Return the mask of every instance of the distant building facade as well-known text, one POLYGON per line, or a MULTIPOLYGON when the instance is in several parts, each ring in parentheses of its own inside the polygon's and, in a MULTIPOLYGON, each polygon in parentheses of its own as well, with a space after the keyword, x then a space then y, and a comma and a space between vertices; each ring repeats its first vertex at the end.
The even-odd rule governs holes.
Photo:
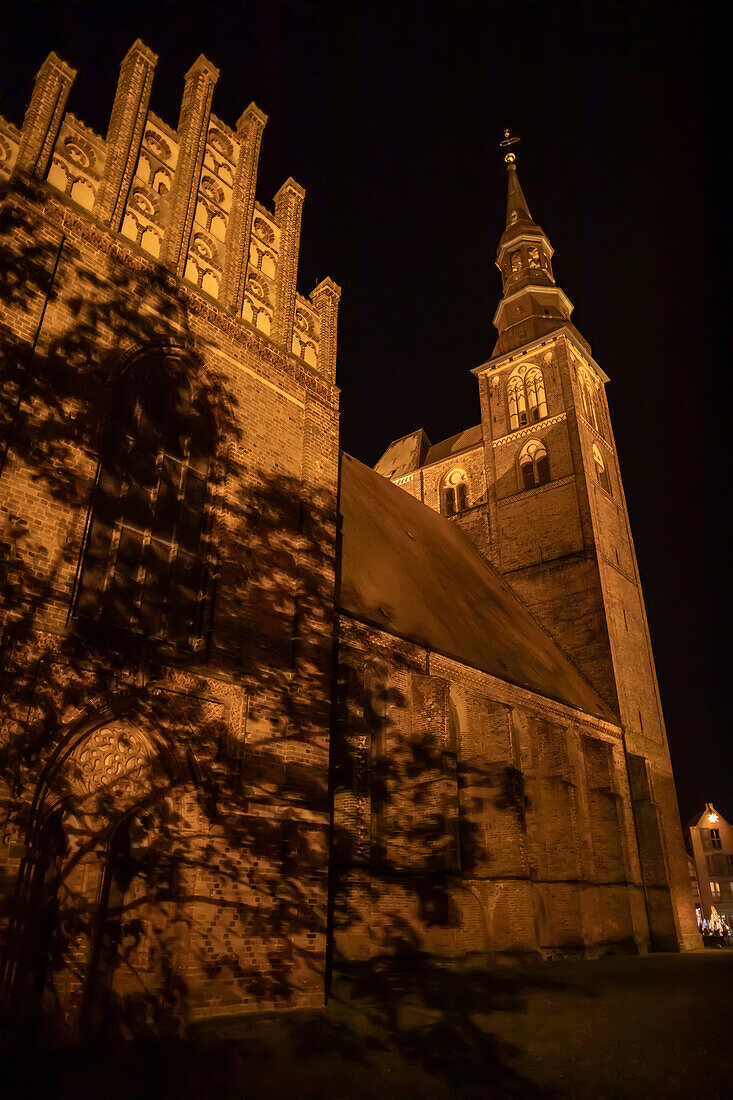
POLYGON ((553 280, 549 241, 531 219, 510 161, 509 214, 498 258, 505 286, 494 357, 477 370, 482 424, 432 449, 421 431, 392 446, 374 472, 339 452, 336 359, 338 286, 327 277, 306 298, 296 290, 303 189, 290 178, 268 208, 254 198, 264 114, 251 103, 234 129, 211 113, 217 69, 201 56, 187 73, 177 129, 148 110, 156 56, 138 41, 125 56, 106 139, 65 109, 75 72, 52 53, 38 75, 22 129, 0 119, 0 212, 4 273, 0 302, 3 374, 0 491, 2 578, 2 984, 5 1009, 21 1021, 56 1020, 60 1028, 160 1030, 187 1019, 282 1005, 321 1005, 332 957, 367 958, 409 950, 438 955, 530 956, 694 946, 697 932, 646 623, 600 371, 569 318, 571 305, 553 280))
POLYGON ((711 803, 706 803, 704 811, 691 820, 689 827, 690 845, 697 883, 701 918, 710 921, 712 906, 733 928, 733 828, 711 803))

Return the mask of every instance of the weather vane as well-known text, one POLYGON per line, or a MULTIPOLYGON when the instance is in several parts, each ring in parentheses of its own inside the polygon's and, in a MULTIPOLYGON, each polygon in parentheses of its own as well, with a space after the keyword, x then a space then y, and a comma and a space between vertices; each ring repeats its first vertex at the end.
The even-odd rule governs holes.
POLYGON ((506 147, 507 151, 504 158, 505 159, 505 163, 510 164, 514 163, 516 159, 515 155, 509 147, 514 144, 520 141, 520 138, 516 136, 511 136, 509 128, 504 131, 504 139, 500 143, 500 147, 506 147))

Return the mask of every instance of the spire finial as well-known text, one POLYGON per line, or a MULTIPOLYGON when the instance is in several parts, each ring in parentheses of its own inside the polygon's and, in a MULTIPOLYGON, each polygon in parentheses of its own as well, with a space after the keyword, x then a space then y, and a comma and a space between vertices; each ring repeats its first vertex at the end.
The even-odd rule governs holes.
POLYGON ((509 129, 505 129, 504 134, 504 138, 500 143, 500 148, 508 148, 504 158, 506 164, 509 165, 514 164, 516 160, 515 154, 511 151, 510 146, 520 141, 520 138, 516 136, 512 136, 509 129))

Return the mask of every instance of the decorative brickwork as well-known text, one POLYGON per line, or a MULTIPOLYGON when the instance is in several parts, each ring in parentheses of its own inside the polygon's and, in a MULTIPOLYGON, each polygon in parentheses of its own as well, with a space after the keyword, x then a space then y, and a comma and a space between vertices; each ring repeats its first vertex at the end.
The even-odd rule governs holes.
POLYGON ((280 254, 275 283, 275 309, 272 331, 273 339, 286 348, 290 348, 294 314, 299 244, 303 204, 306 191, 294 180, 289 177, 275 195, 275 219, 281 230, 280 254))
MULTIPOLYGON (((384 471, 405 493, 365 468, 346 517, 345 455, 339 480, 337 317, 340 288, 327 276, 306 299, 296 287, 303 189, 290 178, 277 193, 274 214, 254 198, 265 115, 250 103, 235 131, 210 111, 218 70, 201 56, 187 74, 178 131, 148 111, 155 56, 137 41, 124 60, 106 141, 63 109, 74 73, 52 53, 40 71, 22 132, 0 119, 4 283, 0 291, 1 414, 0 547, 4 561, 0 647, 3 705, 0 739, 1 868, 11 901, 2 910, 0 972, 5 1009, 24 1027, 41 1023, 50 1003, 61 1031, 171 1032, 195 1017, 324 1002, 329 945, 337 957, 367 958, 402 950, 513 957, 693 944, 673 785, 633 549, 600 371, 569 321, 570 304, 554 283, 549 242, 534 224, 513 260, 511 225, 499 249, 508 295, 497 314, 501 348, 478 372, 482 422, 433 448, 422 431, 395 443, 384 471), (361 557, 346 553, 348 522, 361 557), (365 551, 384 542, 376 567, 365 551)), ((522 227, 529 215, 514 172, 510 206, 522 227)))
POLYGON ((157 57, 137 39, 123 61, 106 141, 107 155, 104 174, 96 197, 94 214, 117 231, 120 227, 132 180, 136 170, 146 121, 154 71, 157 57))
MULTIPOLYGON (((2 588, 2 868, 16 902, 2 929, 2 990, 20 1021, 42 1010, 35 993, 46 988, 70 1031, 116 1024, 134 1033, 181 1025, 186 1019, 276 1006, 322 1004, 325 992, 328 846, 328 784, 339 397, 334 385, 335 309, 331 309, 328 374, 269 339, 206 289, 183 279, 192 231, 227 251, 216 217, 239 219, 229 234, 239 295, 253 219, 276 226, 253 202, 262 114, 252 104, 237 135, 210 113, 216 70, 202 58, 188 74, 178 134, 146 110, 155 56, 137 42, 125 58, 106 142, 62 110, 72 73, 53 56, 42 69, 23 133, 24 157, 3 200, 3 249, 8 281, 0 294, 3 378, 0 540, 9 569, 2 588), (117 494, 108 492, 122 452, 110 443, 138 362, 159 371, 149 391, 167 398, 156 425, 140 420, 136 453, 142 460, 148 439, 150 475, 128 467, 117 494), (206 442, 163 438, 177 408, 193 401, 206 442), (174 640, 176 604, 164 591, 196 608, 174 640), (177 517, 162 542, 159 520, 167 511, 177 517), (205 572, 194 583, 181 572, 186 563, 205 572), (142 557, 132 570, 123 561, 137 545, 142 557), (158 585, 143 579, 165 563, 158 585), (153 243, 165 234, 160 266, 153 243)), ((288 294, 294 304, 298 235, 287 242, 288 294)))
POLYGON ((232 206, 227 227, 226 255, 220 299, 225 306, 233 310, 237 317, 241 315, 244 296, 251 227, 253 218, 257 169, 260 145, 267 116, 251 103, 241 117, 237 125, 237 135, 242 142, 233 187, 232 206))
POLYGON ((196 198, 204 157, 214 87, 219 75, 217 69, 201 55, 187 73, 178 128, 178 137, 180 145, 177 167, 170 196, 170 219, 163 245, 161 257, 178 276, 182 276, 186 266, 186 256, 195 212, 196 198))
POLYGON ((25 116, 16 167, 41 179, 46 175, 55 143, 64 115, 66 103, 76 72, 52 52, 43 64, 37 75, 33 93, 25 116))

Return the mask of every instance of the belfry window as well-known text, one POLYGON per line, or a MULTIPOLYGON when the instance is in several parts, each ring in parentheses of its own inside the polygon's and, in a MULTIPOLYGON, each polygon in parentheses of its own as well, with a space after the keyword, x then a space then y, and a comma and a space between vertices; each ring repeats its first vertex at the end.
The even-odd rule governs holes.
POLYGON ((539 247, 533 246, 528 248, 528 266, 531 268, 540 268, 541 265, 540 260, 539 247))
POLYGON ((465 510, 468 505, 468 479, 466 473, 459 469, 454 469, 447 474, 443 481, 441 492, 442 513, 447 516, 452 516, 465 510))
POLYGON ((531 440, 523 448, 519 457, 519 465, 521 480, 521 487, 525 490, 531 489, 549 482, 550 476, 547 452, 543 444, 537 440, 531 440))
POLYGON ((76 615, 153 638, 162 638, 179 644, 202 635, 207 584, 206 547, 208 529, 207 488, 214 442, 213 424, 207 404, 193 392, 181 361, 159 353, 139 358, 124 374, 113 401, 113 414, 106 435, 76 603, 76 615))
POLYGON ((536 367, 520 369, 510 377, 507 386, 510 426, 510 430, 516 430, 546 417, 548 413, 546 396, 542 372, 536 367))
POLYGON ((596 473, 596 479, 601 487, 610 495, 611 489, 609 474, 599 447, 594 442, 593 447, 593 455, 596 473))
POLYGON ((516 272, 522 269, 522 257, 521 250, 517 250, 510 255, 511 268, 512 272, 516 272))
POLYGON ((599 423, 594 396, 590 387, 582 380, 580 386, 582 402, 586 420, 591 423, 595 430, 600 432, 599 423))
POLYGON ((525 379, 525 388, 530 421, 534 422, 547 416, 547 410, 546 397, 542 375, 538 368, 527 372, 525 379))

